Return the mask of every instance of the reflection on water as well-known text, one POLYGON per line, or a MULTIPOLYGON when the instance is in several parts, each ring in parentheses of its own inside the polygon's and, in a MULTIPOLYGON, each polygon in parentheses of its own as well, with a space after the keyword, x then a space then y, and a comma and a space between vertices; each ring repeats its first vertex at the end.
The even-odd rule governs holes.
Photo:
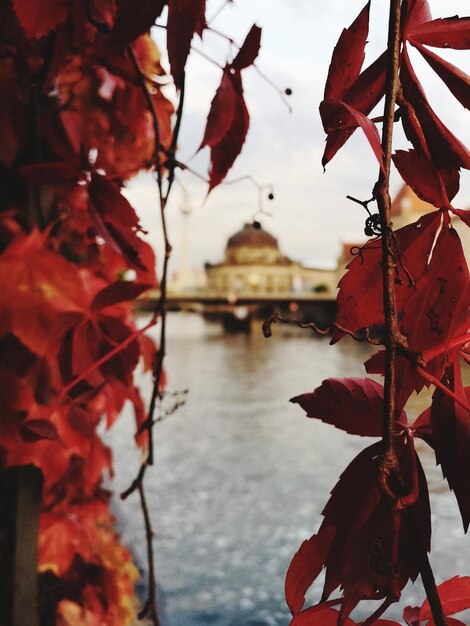
MULTIPOLYGON (((189 389, 186 405, 156 428, 156 465, 148 474, 146 485, 156 533, 156 557, 164 626, 193 626, 203 624, 253 626, 284 626, 290 622, 283 595, 284 576, 291 557, 303 540, 315 532, 320 522, 320 513, 341 470, 370 440, 348 436, 336 429, 305 417, 299 407, 288 402, 290 397, 313 389, 329 376, 364 376, 362 363, 369 356, 371 347, 345 340, 332 347, 325 338, 312 337, 307 330, 274 327, 274 336, 266 341, 258 328, 250 335, 226 335, 218 324, 209 324, 196 315, 171 314, 169 320, 167 371, 170 391, 189 389)), ((467 572, 468 538, 463 533, 456 505, 434 463, 433 456, 423 443, 419 449, 431 485, 434 533, 432 558, 438 580, 467 572)), ((115 480, 116 491, 128 485, 140 461, 131 445, 133 426, 131 418, 124 418, 108 436, 115 449, 117 472, 115 480)), ((142 566, 145 562, 144 536, 135 493, 124 503, 115 502, 125 538, 142 566)), ((422 599, 419 584, 406 594, 406 600, 416 603, 422 599)), ((414 408, 418 413, 425 406, 415 401, 414 408)), ((144 380, 144 393, 149 391, 149 382, 144 380)), ((319 580, 313 592, 318 600, 319 580)))

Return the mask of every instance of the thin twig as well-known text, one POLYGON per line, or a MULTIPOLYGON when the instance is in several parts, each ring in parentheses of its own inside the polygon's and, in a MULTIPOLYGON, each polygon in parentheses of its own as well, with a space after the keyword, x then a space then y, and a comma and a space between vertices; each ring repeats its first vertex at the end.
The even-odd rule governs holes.
POLYGON ((144 518, 146 537, 146 542, 149 571, 149 585, 148 598, 138 616, 141 620, 149 614, 154 626, 160 626, 156 596, 156 585, 155 564, 153 548, 153 537, 154 535, 145 493, 143 481, 142 479, 138 487, 139 495, 144 518))
POLYGON ((139 493, 146 531, 147 543, 148 571, 148 597, 139 616, 150 614, 154 626, 160 626, 156 598, 156 583, 154 557, 152 542, 153 534, 152 526, 144 491, 144 479, 147 468, 154 463, 154 451, 153 428, 155 423, 154 414, 157 400, 161 395, 161 386, 164 360, 166 349, 166 311, 168 264, 172 249, 169 241, 165 210, 174 180, 174 172, 177 165, 175 154, 181 123, 184 101, 184 73, 180 89, 179 102, 171 145, 168 151, 166 164, 167 172, 167 183, 165 192, 163 188, 163 175, 160 159, 160 137, 158 116, 141 67, 131 46, 128 46, 128 53, 136 71, 137 77, 153 120, 155 140, 155 150, 154 155, 160 212, 164 243, 165 254, 160 285, 160 297, 153 317, 160 316, 160 335, 153 373, 153 385, 148 414, 143 426, 148 434, 148 444, 147 455, 140 467, 137 475, 128 488, 121 495, 122 500, 126 498, 137 489, 139 493))
POLYGON ((191 46, 191 50, 195 52, 205 59, 218 67, 219 69, 224 70, 224 67, 220 64, 214 59, 205 53, 201 50, 193 46, 191 46))
POLYGON ((212 15, 207 21, 207 25, 209 26, 215 19, 225 8, 228 4, 232 4, 233 0, 223 0, 222 4, 219 7, 212 15))
MULTIPOLYGON (((292 113, 292 108, 287 100, 286 96, 291 95, 293 90, 289 89, 282 89, 260 69, 256 62, 252 62, 252 66, 261 78, 271 86, 275 90, 290 113, 292 113)), ((212 27, 208 26, 208 30, 214 34, 219 36, 227 41, 231 45, 235 46, 240 51, 241 46, 234 41, 231 37, 220 31, 212 27)), ((193 47, 192 48, 196 51, 210 61, 221 67, 216 61, 193 47)))

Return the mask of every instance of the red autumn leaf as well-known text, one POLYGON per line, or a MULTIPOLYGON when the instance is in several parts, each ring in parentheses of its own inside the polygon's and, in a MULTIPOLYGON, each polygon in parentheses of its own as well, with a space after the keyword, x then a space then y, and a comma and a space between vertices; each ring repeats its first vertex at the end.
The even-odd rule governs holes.
POLYGON ((18 236, 3 253, 0 262, 0 281, 2 288, 0 295, 0 307, 3 313, 1 324, 2 330, 7 329, 22 341, 32 351, 42 355, 51 341, 66 330, 67 322, 58 314, 69 312, 82 312, 84 299, 83 286, 77 275, 76 267, 59 254, 48 250, 45 246, 45 235, 34 229, 30 234, 18 236), (52 328, 52 320, 55 320, 52 328))
POLYGON ((416 25, 408 36, 412 41, 435 47, 461 49, 470 49, 470 17, 455 17, 437 19, 416 25))
POLYGON ((410 348, 414 351, 422 352, 447 341, 453 317, 454 304, 459 301, 461 295, 468 283, 469 274, 462 246, 457 232, 444 221, 442 229, 435 243, 429 265, 416 283, 414 293, 403 306, 403 315, 401 323, 403 332, 409 339, 410 348))
MULTIPOLYGON (((70 331, 66 341, 61 345, 60 362, 62 378, 66 384, 70 384, 77 376, 81 376, 90 386, 98 387, 107 381, 116 380, 130 384, 133 371, 139 359, 139 350, 137 340, 132 338, 134 334, 133 330, 125 323, 118 318, 110 315, 100 314, 94 319, 85 318, 75 325, 70 331), (114 349, 122 344, 126 346, 115 354, 102 362, 98 367, 93 367, 95 363, 104 357, 114 349)), ((74 387, 73 391, 74 397, 84 390, 80 387, 74 387)))
POLYGON ((343 30, 333 52, 325 88, 324 99, 332 98, 341 100, 345 94, 352 86, 358 77, 365 58, 365 46, 368 33, 370 2, 369 1, 353 22, 349 28, 343 30))
MULTIPOLYGON (((393 500, 386 495, 379 484, 377 460, 382 446, 380 442, 368 447, 355 458, 342 474, 323 512, 325 519, 322 525, 332 525, 337 529, 326 560, 326 576, 322 599, 327 599, 339 585, 345 591, 340 614, 343 619, 347 617, 360 600, 369 598, 384 599, 384 603, 373 617, 378 618, 391 602, 397 600, 408 579, 415 580, 419 570, 418 561, 419 551, 416 538, 408 525, 403 523, 403 515, 393 511, 393 500), (391 564, 400 564, 394 569, 391 564)), ((430 537, 430 512, 426 480, 410 437, 397 436, 395 441, 398 458, 404 482, 405 493, 416 493, 414 503, 409 503, 419 527, 424 547, 429 551, 430 537)))
POLYGON ((211 103, 211 107, 208 115, 206 127, 203 139, 198 150, 206 146, 213 147, 222 140, 229 130, 233 122, 235 114, 235 110, 237 102, 237 94, 231 77, 228 71, 224 71, 221 82, 211 103))
POLYGON ((320 113, 323 120, 329 120, 334 119, 338 121, 338 125, 332 128, 324 124, 325 132, 329 134, 336 131, 341 130, 341 126, 350 126, 349 121, 351 117, 354 121, 354 125, 361 127, 378 161, 381 168, 383 169, 383 153, 381 145, 379 133, 374 123, 365 115, 345 102, 331 98, 322 101, 320 105, 320 113))
POLYGON ((456 209, 452 207, 451 210, 454 214, 458 216, 467 226, 470 226, 470 211, 468 210, 456 209))
POLYGON ((118 0, 116 19, 113 31, 113 38, 119 45, 124 46, 134 41, 141 35, 149 31, 161 14, 167 0, 157 0, 137 2, 133 0, 118 0))
POLYGON ((25 165, 19 168, 19 173, 28 181, 38 184, 45 184, 50 185, 77 181, 84 178, 82 171, 74 163, 60 161, 56 162, 25 165))
POLYGON ((470 278, 468 278, 465 286, 462 291, 459 299, 455 304, 452 314, 452 319, 449 328, 446 351, 452 350, 452 340, 458 337, 468 334, 470 327, 470 278))
MULTIPOLYGON (((355 109, 366 115, 376 106, 384 94, 386 71, 386 53, 384 53, 367 68, 361 73, 356 81, 344 96, 343 101, 355 109)), ((323 123, 328 127, 337 128, 328 133, 327 140, 322 161, 324 167, 333 157, 355 131, 357 126, 352 116, 348 115, 349 120, 347 124, 351 128, 345 129, 339 128, 336 119, 324 118, 323 123)), ((320 104, 320 111, 322 114, 322 108, 320 104)))
POLYGON ((93 418, 87 410, 75 402, 72 402, 67 416, 67 420, 71 427, 85 437, 90 438, 94 436, 95 423, 93 418))
POLYGON ((132 266, 144 271, 148 270, 141 260, 140 251, 143 242, 136 234, 140 229, 138 218, 134 210, 128 201, 120 192, 118 185, 100 174, 94 173, 88 188, 90 201, 89 206, 90 214, 97 232, 108 244, 112 249, 122 255, 132 266))
MULTIPOLYGON (((295 615, 291 621, 289 626, 338 626, 339 612, 335 609, 331 608, 328 603, 321 603, 321 604, 311 607, 295 615)), ((342 626, 355 626, 356 622, 348 618, 341 622, 342 626)))
POLYGON ((127 281, 117 281, 107 286, 95 295, 91 303, 90 308, 93 312, 113 305, 121 302, 134 300, 145 291, 149 289, 151 285, 127 281))
POLYGON ((46 439, 56 441, 61 441, 56 427, 53 422, 43 419, 30 419, 23 422, 20 432, 21 436, 25 441, 32 442, 46 439))
POLYGON ((406 606, 403 612, 403 617, 408 626, 418 626, 419 622, 419 614, 420 608, 416 607, 406 606))
POLYGON ((398 149, 392 157, 394 163, 403 179, 420 198, 438 208, 447 207, 449 203, 459 190, 459 169, 438 170, 432 162, 415 150, 406 151, 398 149))
MULTIPOLYGON (((461 577, 456 576, 442 583, 437 588, 445 617, 450 616, 470 608, 470 576, 461 577)), ((432 613, 427 598, 420 609, 419 617, 421 621, 427 620, 432 618, 432 613)), ((458 623, 463 623, 456 620, 454 621, 458 623)), ((448 624, 452 623, 449 619, 448 624)))
POLYGON ((404 15, 403 32, 403 38, 408 38, 410 32, 412 32, 423 23, 427 22, 431 20, 431 14, 428 2, 428 0, 409 0, 406 6, 406 15, 404 15))
POLYGON ((136 229, 140 226, 136 213, 126 198, 120 192, 119 186, 114 182, 99 174, 93 174, 89 187, 89 192, 94 204, 106 218, 115 221, 124 226, 130 229, 136 229))
POLYGON ((256 25, 253 25, 250 30, 238 52, 231 64, 232 68, 239 71, 253 64, 259 53, 261 38, 261 28, 256 25))
POLYGON ((249 126, 249 114, 243 96, 243 90, 240 72, 236 72, 228 74, 235 90, 236 98, 233 117, 229 128, 219 142, 211 147, 211 165, 209 173, 209 192, 223 180, 237 157, 240 153, 244 143, 249 126))
POLYGON ((169 58, 172 75, 177 86, 180 87, 184 69, 189 52, 191 43, 194 33, 201 35, 205 25, 205 0, 168 0, 167 44, 169 58))
POLYGON ((383 386, 373 380, 356 378, 336 379, 332 378, 324 381, 314 392, 301 395, 291 399, 291 402, 298 403, 306 412, 309 417, 317 418, 326 423, 331 424, 351 434, 363 436, 380 437, 382 434, 383 386))
POLYGON ((40 522, 39 545, 39 569, 44 572, 50 570, 57 576, 62 576, 70 567, 74 558, 77 553, 82 553, 89 558, 89 548, 84 542, 84 538, 79 535, 76 523, 73 518, 45 512, 41 514, 40 522))
POLYGON ((470 76, 460 69, 440 57, 416 42, 414 45, 432 68, 440 77, 445 83, 449 89, 465 108, 470 109, 470 76))
POLYGON ((304 541, 292 559, 287 572, 285 582, 285 589, 286 601, 293 615, 299 613, 305 601, 305 594, 322 569, 326 560, 327 554, 331 546, 335 531, 333 527, 329 526, 323 526, 319 533, 304 541))
POLYGON ((155 358, 155 355, 157 351, 157 346, 154 340, 150 336, 146 335, 141 335, 139 338, 140 352, 143 363, 144 370, 145 372, 153 370, 155 358))
MULTIPOLYGON (((371 240, 347 266, 348 271, 339 283, 337 324, 354 332, 373 325, 379 326, 383 324, 382 278, 381 273, 381 248, 379 242, 371 240)), ((413 287, 409 284, 409 275, 416 282, 426 269, 428 257, 433 245, 436 233, 440 225, 440 215, 436 212, 425 215, 416 222, 395 231, 395 236, 399 246, 395 253, 399 261, 397 267, 396 293, 398 310, 402 308, 404 303, 413 291, 413 287)), ((342 336, 341 332, 335 331, 332 342, 338 341, 342 336)))
POLYGON ((13 6, 19 22, 25 33, 28 39, 35 40, 41 38, 57 28, 66 19, 69 8, 69 3, 65 0, 13 0, 13 6))
MULTIPOLYGON (((442 122, 431 108, 422 88, 411 65, 405 45, 403 50, 400 74, 404 97, 412 106, 416 115, 433 161, 438 168, 461 167, 470 170, 470 154, 468 150, 451 132, 442 122)), ((408 138, 419 152, 423 149, 421 145, 414 142, 404 116, 403 121, 404 128, 408 138)))
MULTIPOLYGON (((427 361, 426 371, 439 378, 443 373, 444 361, 443 354, 446 350, 446 343, 451 339, 454 317, 453 313, 455 302, 459 303, 468 281, 468 272, 459 238, 455 231, 444 226, 435 243, 429 265, 417 279, 413 288, 408 290, 408 295, 400 296, 399 302, 403 303, 401 314, 401 329, 408 338, 411 350, 417 353, 423 353, 427 361)), ((398 355, 397 360, 397 407, 400 411, 414 390, 419 392, 426 382, 407 357, 398 355)), ((366 372, 384 374, 385 360, 383 351, 372 356, 366 363, 366 372)), ((465 323, 466 310, 456 317, 465 323)), ((456 328, 452 333, 460 334, 460 329, 456 328)), ((463 301, 460 306, 467 309, 463 301)))
MULTIPOLYGON (((435 389, 431 409, 431 420, 436 461, 441 466, 443 475, 447 480, 450 488, 454 491, 459 507, 465 531, 470 523, 470 492, 467 479, 470 472, 470 417, 467 411, 439 388, 435 389)), ((467 398, 462 383, 459 364, 455 361, 447 370, 441 382, 465 402, 467 398)))

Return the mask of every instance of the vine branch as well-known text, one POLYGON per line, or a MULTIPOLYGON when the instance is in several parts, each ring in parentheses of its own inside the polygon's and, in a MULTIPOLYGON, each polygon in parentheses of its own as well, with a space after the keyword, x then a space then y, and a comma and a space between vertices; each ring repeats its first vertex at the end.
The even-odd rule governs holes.
POLYGON ((262 326, 262 330, 265 337, 268 338, 272 336, 272 325, 278 322, 285 324, 292 324, 304 329, 311 329, 318 334, 324 336, 331 334, 336 329, 350 336, 356 341, 360 342, 365 341, 373 345, 382 345, 382 342, 378 339, 372 337, 369 328, 360 329, 360 331, 354 332, 338 324, 334 323, 322 328, 313 322, 303 322, 297 318, 293 317, 286 318, 276 312, 264 321, 262 326))
MULTIPOLYGON (((390 0, 385 103, 382 136, 382 146, 384 162, 373 194, 376 198, 381 222, 383 299, 385 322, 385 345, 386 349, 384 391, 383 436, 383 456, 380 469, 382 486, 386 487, 391 472, 401 475, 394 442, 394 427, 396 419, 396 365, 397 347, 406 341, 401 332, 398 321, 395 287, 396 262, 393 250, 394 238, 391 221, 391 200, 389 190, 391 163, 393 128, 395 117, 395 109, 399 87, 400 41, 401 0, 390 0)), ((431 568, 427 560, 420 559, 420 571, 424 586, 429 599, 433 616, 436 626, 446 626, 446 620, 443 613, 431 568)))

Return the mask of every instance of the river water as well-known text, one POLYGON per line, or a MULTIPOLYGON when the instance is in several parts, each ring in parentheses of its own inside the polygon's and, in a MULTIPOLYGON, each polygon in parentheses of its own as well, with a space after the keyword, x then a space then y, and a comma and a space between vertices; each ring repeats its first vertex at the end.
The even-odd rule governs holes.
MULTIPOLYGON (((147 473, 146 486, 154 526, 159 599, 163 626, 288 626, 290 616, 283 597, 284 574, 299 544, 316 531, 321 520, 320 513, 341 470, 372 440, 349 436, 336 429, 306 417, 299 407, 288 402, 290 397, 314 389, 327 377, 364 376, 363 363, 371 352, 370 347, 346 339, 332 347, 327 340, 296 328, 274 326, 271 339, 265 339, 257 326, 251 334, 225 334, 222 326, 193 314, 174 313, 168 316, 168 353, 166 364, 169 392, 188 391, 185 405, 155 427, 155 466, 147 473)), ((469 537, 464 535, 455 500, 442 479, 431 452, 424 443, 418 447, 430 484, 433 526, 433 547, 431 558, 439 582, 457 574, 470 574, 469 537)), ((139 459, 132 444, 134 426, 129 412, 108 434, 109 443, 114 447, 116 471, 113 487, 117 492, 127 486, 138 468, 139 459)), ((138 564, 145 570, 145 538, 136 493, 123 503, 116 498, 115 509, 125 541, 135 554, 138 564)), ((403 594, 404 602, 417 603, 424 597, 419 582, 403 594)), ((423 409, 426 401, 419 396, 412 404, 411 412, 423 409)), ((143 394, 150 394, 150 381, 142 376, 143 394)), ((393 608, 386 614, 399 619, 402 609, 393 608)), ((312 595, 318 601, 320 584, 317 580, 312 595)), ((358 620, 364 615, 359 607, 355 614, 358 620)))

